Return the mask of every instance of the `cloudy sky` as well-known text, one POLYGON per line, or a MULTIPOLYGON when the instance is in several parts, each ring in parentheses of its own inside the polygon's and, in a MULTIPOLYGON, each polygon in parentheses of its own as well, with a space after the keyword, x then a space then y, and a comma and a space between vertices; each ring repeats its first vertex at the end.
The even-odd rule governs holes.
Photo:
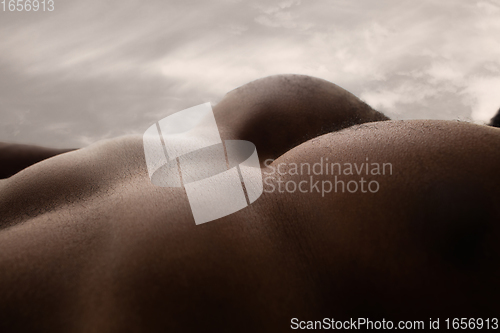
POLYGON ((411 0, 329 0, 241 1, 237 0, 193 1, 180 0, 150 1, 55 0, 55 11, 19 12, 0 11, 0 141, 27 143, 58 147, 81 147, 101 139, 133 133, 141 133, 154 122, 174 112, 205 102, 217 103, 227 91, 260 77, 282 73, 308 74, 334 82, 355 94, 377 109, 396 119, 459 119, 483 123, 489 120, 500 106, 500 0, 411 0))

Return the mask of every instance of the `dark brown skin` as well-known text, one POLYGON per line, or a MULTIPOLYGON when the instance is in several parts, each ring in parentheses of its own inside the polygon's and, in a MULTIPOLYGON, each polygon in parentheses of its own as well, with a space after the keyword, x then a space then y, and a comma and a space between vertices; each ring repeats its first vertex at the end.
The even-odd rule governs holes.
POLYGON ((248 140, 255 144, 261 161, 271 158, 275 159, 294 147, 314 137, 354 125, 369 122, 388 120, 386 116, 374 110, 349 92, 330 82, 317 78, 301 75, 281 75, 267 77, 251 82, 228 93, 220 103, 214 108, 215 116, 223 138, 227 140, 236 139, 248 140))
POLYGON ((492 118, 489 124, 491 126, 496 127, 500 127, 500 110, 499 110, 496 115, 492 118))
MULTIPOLYGON (((213 109, 224 139, 243 139, 255 142, 262 165, 266 158, 278 158, 272 164, 273 168, 282 163, 317 163, 321 157, 337 162, 361 163, 368 159, 393 165, 392 176, 367 176, 381 183, 378 193, 299 193, 264 193, 254 204, 232 215, 196 227, 184 189, 155 187, 150 183, 145 164, 141 137, 125 137, 103 142, 38 163, 0 183, 0 331, 81 332, 280 332, 290 330, 290 319, 312 320, 359 317, 429 321, 429 317, 498 317, 500 310, 498 303, 500 194, 499 155, 500 129, 450 121, 381 121, 347 128, 350 109, 354 111, 353 124, 386 119, 340 88, 322 80, 301 76, 280 76, 261 79, 230 93, 213 109), (320 136, 328 128, 342 130, 320 136), (291 141, 282 137, 292 132, 291 141), (313 114, 307 107, 315 104, 313 114)), ((309 176, 286 175, 272 181, 304 180, 309 176)), ((359 176, 341 176, 343 181, 358 180, 359 176)), ((332 181, 331 175, 316 177, 332 181)))

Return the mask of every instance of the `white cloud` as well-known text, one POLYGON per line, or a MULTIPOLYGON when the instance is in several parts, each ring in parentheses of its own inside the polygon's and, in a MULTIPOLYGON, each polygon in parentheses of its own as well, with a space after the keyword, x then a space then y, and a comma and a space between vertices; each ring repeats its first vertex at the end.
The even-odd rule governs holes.
POLYGON ((433 62, 427 70, 424 72, 429 75, 431 82, 439 83, 439 81, 448 81, 453 84, 461 84, 464 77, 464 74, 458 64, 452 62, 436 61, 438 62, 433 62))
POLYGON ((393 91, 386 90, 384 91, 373 91, 362 94, 361 97, 364 101, 373 107, 382 111, 389 110, 394 110, 397 102, 401 102, 401 95, 393 91))
POLYGON ((483 77, 471 78, 465 92, 469 95, 467 100, 472 108, 472 113, 471 115, 474 120, 481 123, 486 123, 494 116, 495 112, 500 107, 500 76, 494 77, 483 77))
POLYGON ((476 3, 476 5, 477 7, 482 10, 486 13, 492 15, 500 13, 500 5, 497 3, 496 5, 494 2, 480 1, 476 3))
POLYGON ((227 29, 231 34, 240 35, 249 29, 248 26, 240 24, 230 23, 232 24, 228 24, 222 25, 220 26, 224 29, 227 29))
POLYGON ((268 15, 277 13, 283 10, 291 7, 295 5, 300 5, 302 1, 298 0, 288 0, 284 1, 280 1, 277 5, 273 6, 268 6, 267 3, 270 3, 268 2, 267 1, 266 5, 256 5, 256 7, 260 9, 263 12, 268 15))
POLYGON ((256 8, 260 10, 263 14, 256 17, 255 22, 265 26, 274 28, 281 27, 289 29, 307 30, 313 26, 313 24, 309 22, 305 22, 301 19, 298 8, 294 8, 294 13, 290 10, 286 11, 288 9, 293 9, 290 7, 301 5, 301 0, 289 0, 287 1, 283 1, 274 6, 255 5, 256 8))

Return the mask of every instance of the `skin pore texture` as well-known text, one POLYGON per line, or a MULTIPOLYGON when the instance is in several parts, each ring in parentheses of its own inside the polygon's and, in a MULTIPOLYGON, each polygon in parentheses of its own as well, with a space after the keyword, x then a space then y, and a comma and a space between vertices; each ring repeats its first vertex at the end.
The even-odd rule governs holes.
MULTIPOLYGON (((0 331, 67 332, 279 332, 290 330, 290 320, 346 319, 360 317, 391 320, 424 320, 449 317, 490 318, 500 314, 498 283, 499 279, 500 163, 500 129, 461 122, 426 120, 392 121, 343 89, 325 80, 296 75, 280 75, 257 80, 228 93, 213 109, 222 139, 249 140, 256 145, 262 167, 266 158, 275 160, 262 173, 268 178, 262 196, 249 207, 213 222, 195 225, 184 188, 155 188, 148 178, 141 136, 132 136, 107 140, 41 161, 0 182, 0 331), (392 163, 392 175, 363 174, 365 181, 378 181, 379 189, 376 193, 348 192, 278 192, 278 187, 291 181, 335 181, 331 174, 292 174, 293 163, 319 163, 321 159, 341 163, 392 163), (271 171, 280 165, 281 174, 271 171), (270 193, 270 183, 277 189, 270 193)), ((359 181, 360 175, 338 175, 338 181, 359 181)))

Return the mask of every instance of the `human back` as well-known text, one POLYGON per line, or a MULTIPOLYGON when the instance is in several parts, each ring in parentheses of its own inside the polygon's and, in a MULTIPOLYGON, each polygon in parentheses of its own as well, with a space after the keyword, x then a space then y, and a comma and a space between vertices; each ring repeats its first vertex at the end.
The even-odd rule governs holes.
MULTIPOLYGON (((436 314, 498 314, 493 287, 498 278, 498 205, 500 180, 497 173, 499 130, 471 124, 441 121, 390 121, 343 90, 307 77, 268 77, 260 89, 256 83, 228 94, 213 110, 223 139, 255 140, 260 159, 276 159, 271 165, 298 163, 316 164, 322 157, 345 163, 379 161, 393 164, 393 175, 375 178, 381 187, 376 193, 294 192, 265 191, 255 203, 236 213, 210 223, 195 225, 184 189, 154 187, 148 178, 141 137, 124 137, 106 141, 43 161, 0 183, 1 230, 0 235, 0 306, 3 326, 8 330, 57 331, 196 331, 216 327, 223 331, 281 331, 287 329, 293 316, 311 320, 330 317, 381 316, 408 319, 436 314), (286 107, 300 86, 319 88, 300 98, 301 107, 286 107), (293 141, 281 139, 288 125, 293 141), (349 118, 349 109, 367 110, 355 112, 356 117, 349 118), (323 122, 305 120, 319 116, 323 122), (329 114, 332 123, 323 128, 329 114), (435 293, 441 296, 436 303, 432 298, 435 293), (314 102, 314 113, 306 108, 314 102), (287 119, 273 125, 273 119, 287 119), (330 93, 314 95, 318 90, 330 93)), ((270 182, 308 179, 308 175, 276 175, 270 182)), ((320 174, 317 181, 331 180, 330 175, 320 174)))

